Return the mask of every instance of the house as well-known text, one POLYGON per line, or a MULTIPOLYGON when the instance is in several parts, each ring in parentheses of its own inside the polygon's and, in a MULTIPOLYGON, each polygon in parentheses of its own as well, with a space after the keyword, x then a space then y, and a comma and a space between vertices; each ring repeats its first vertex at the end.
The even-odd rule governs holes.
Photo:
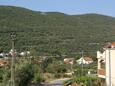
POLYGON ((8 62, 4 60, 0 59, 0 67, 2 67, 8 64, 8 62))
POLYGON ((75 58, 65 58, 64 61, 65 64, 69 64, 73 65, 74 59, 75 58))
POLYGON ((19 53, 20 56, 26 56, 30 55, 30 51, 27 51, 19 53))
POLYGON ((64 61, 65 64, 67 64, 71 65, 71 71, 70 69, 67 74, 66 72, 65 75, 72 76, 74 72, 73 69, 74 62, 74 58, 65 58, 64 61))
POLYGON ((89 57, 82 57, 76 61, 78 64, 88 64, 93 63, 93 59, 89 57))
POLYGON ((103 48, 103 52, 97 51, 98 66, 98 75, 97 73, 98 77, 100 77, 100 78, 105 80, 106 86, 115 86, 115 42, 111 43, 109 43, 103 48))
POLYGON ((3 53, 0 53, 0 58, 4 58, 5 57, 5 53, 1 52, 3 53))

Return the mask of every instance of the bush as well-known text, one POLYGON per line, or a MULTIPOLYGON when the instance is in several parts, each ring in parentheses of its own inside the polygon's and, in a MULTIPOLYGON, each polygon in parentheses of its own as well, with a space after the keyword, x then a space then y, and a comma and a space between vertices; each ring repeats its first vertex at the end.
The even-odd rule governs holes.
POLYGON ((35 74, 32 82, 33 83, 39 83, 44 81, 44 78, 41 76, 40 75, 39 73, 35 74))
POLYGON ((64 86, 67 86, 69 84, 75 83, 79 84, 83 83, 84 86, 97 86, 97 84, 98 78, 96 77, 90 77, 86 76, 82 76, 80 77, 76 77, 70 80, 64 82, 64 86))
POLYGON ((18 67, 16 70, 16 83, 15 81, 16 85, 17 86, 29 86, 29 84, 30 84, 34 74, 32 67, 30 64, 23 64, 23 65, 18 67))

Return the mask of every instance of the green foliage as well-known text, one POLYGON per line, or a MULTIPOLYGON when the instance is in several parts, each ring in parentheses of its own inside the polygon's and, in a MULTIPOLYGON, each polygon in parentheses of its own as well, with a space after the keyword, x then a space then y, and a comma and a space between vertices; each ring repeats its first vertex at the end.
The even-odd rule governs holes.
POLYGON ((1 82, 3 78, 3 72, 4 74, 3 69, 4 68, 0 68, 0 82, 1 82))
POLYGON ((29 86, 29 84, 30 84, 33 77, 34 73, 32 69, 32 66, 27 64, 24 65, 23 63, 23 66, 19 66, 16 70, 16 83, 15 81, 16 85, 17 86, 29 86))
POLYGON ((67 70, 67 65, 64 64, 60 61, 57 60, 53 61, 53 62, 48 64, 48 65, 45 69, 47 73, 50 73, 54 75, 54 78, 57 78, 64 77, 64 73, 67 72, 68 68, 67 70))
POLYGON ((66 86, 73 83, 77 83, 78 84, 83 83, 83 86, 97 86, 97 85, 98 78, 97 77, 93 77, 83 76, 79 76, 81 77, 76 77, 70 80, 68 80, 64 82, 64 86, 66 86))
POLYGON ((0 70, 0 82, 1 86, 9 86, 10 80, 9 81, 10 77, 10 73, 11 75, 10 71, 10 67, 8 66, 4 66, 6 67, 1 67, 0 70))
POLYGON ((36 64, 32 64, 33 71, 34 73, 32 81, 32 83, 39 83, 44 82, 44 78, 42 69, 41 65, 36 64))
MULTIPOLYGON (((35 64, 31 64, 28 59, 26 59, 21 57, 16 59, 15 70, 15 75, 14 73, 15 77, 15 86, 30 86, 32 82, 33 83, 39 83, 44 81, 43 76, 39 76, 41 73, 39 65, 35 64)), ((10 77, 11 73, 11 67, 7 66, 6 66, 2 68, 0 68, 0 82, 1 86, 10 86, 11 80, 11 75, 10 77)))
POLYGON ((46 58, 45 58, 41 64, 42 66, 42 70, 43 72, 47 72, 47 69, 48 65, 52 64, 53 60, 53 58, 52 57, 48 57, 46 58))
POLYGON ((74 76, 79 77, 80 76, 84 76, 88 75, 89 70, 90 72, 90 74, 95 74, 93 75, 97 74, 97 61, 92 62, 94 63, 88 64, 76 64, 78 63, 74 64, 73 68, 74 70, 74 76))
POLYGON ((54 63, 49 64, 46 70, 48 71, 46 72, 52 73, 56 73, 54 74, 61 73, 65 73, 67 71, 66 66, 67 65, 62 64, 58 61, 56 62, 52 62, 54 63))
POLYGON ((37 73, 36 75, 35 73, 32 83, 40 83, 44 81, 43 76, 40 75, 40 73, 37 73))
MULTIPOLYGON (((70 54, 78 52, 82 50, 89 52, 98 50, 102 47, 106 40, 107 41, 114 41, 115 37, 114 35, 115 29, 115 18, 107 16, 95 14, 77 15, 67 15, 62 13, 50 12, 43 13, 41 12, 37 12, 22 8, 10 6, 0 6, 0 50, 9 51, 11 47, 9 33, 11 31, 16 31, 17 33, 16 47, 18 51, 20 51, 29 50, 32 46, 38 53, 39 51, 39 55, 54 55, 70 54)), ((92 53, 94 56, 94 52, 92 53)), ((74 56, 76 56, 75 53, 74 56)))
POLYGON ((99 79, 96 77, 91 77, 85 76, 81 76, 79 77, 75 77, 77 78, 73 79, 73 81, 78 83, 82 82, 83 83, 87 83, 90 79, 93 83, 93 81, 97 81, 99 79))
POLYGON ((37 57, 38 55, 38 54, 35 48, 33 47, 32 47, 29 49, 31 56, 35 56, 33 58, 37 57))

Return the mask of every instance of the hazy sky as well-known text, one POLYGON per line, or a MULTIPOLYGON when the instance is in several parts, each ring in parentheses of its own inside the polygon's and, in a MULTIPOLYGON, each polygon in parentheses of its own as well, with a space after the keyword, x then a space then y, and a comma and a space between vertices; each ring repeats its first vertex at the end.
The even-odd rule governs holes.
POLYGON ((0 0, 0 5, 9 5, 14 6, 23 7, 33 10, 37 11, 41 11, 45 12, 50 11, 62 12, 68 14, 78 14, 91 13, 95 13, 108 15, 113 16, 115 17, 115 0, 0 0))

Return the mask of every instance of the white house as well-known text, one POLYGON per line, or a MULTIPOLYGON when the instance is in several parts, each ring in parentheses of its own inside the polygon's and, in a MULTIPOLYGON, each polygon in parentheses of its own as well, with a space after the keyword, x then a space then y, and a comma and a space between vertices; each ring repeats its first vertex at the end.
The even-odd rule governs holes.
POLYGON ((73 65, 74 59, 75 58, 65 58, 64 61, 64 63, 73 65))
POLYGON ((27 51, 19 53, 20 56, 23 56, 30 55, 30 51, 27 51))
POLYGON ((5 57, 5 53, 0 53, 0 58, 1 58, 5 57))
POLYGON ((78 64, 89 64, 93 62, 93 59, 89 57, 82 57, 76 61, 78 64))
POLYGON ((105 50, 103 52, 97 51, 98 65, 98 77, 105 79, 106 83, 106 86, 115 86, 115 42, 111 43, 109 43, 105 46, 103 50, 105 50))

